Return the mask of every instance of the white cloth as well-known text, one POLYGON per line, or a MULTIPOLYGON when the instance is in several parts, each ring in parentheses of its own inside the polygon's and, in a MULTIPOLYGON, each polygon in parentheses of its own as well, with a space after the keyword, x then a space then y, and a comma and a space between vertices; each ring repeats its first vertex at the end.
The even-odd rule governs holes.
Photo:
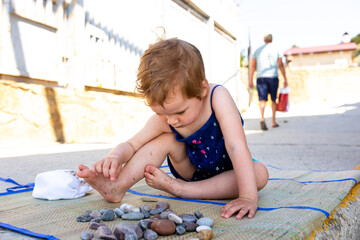
POLYGON ((83 196, 92 189, 84 180, 76 176, 76 172, 72 170, 55 170, 41 173, 36 176, 35 180, 35 184, 32 195, 35 198, 45 199, 50 200, 69 199, 73 199, 78 198, 83 196))

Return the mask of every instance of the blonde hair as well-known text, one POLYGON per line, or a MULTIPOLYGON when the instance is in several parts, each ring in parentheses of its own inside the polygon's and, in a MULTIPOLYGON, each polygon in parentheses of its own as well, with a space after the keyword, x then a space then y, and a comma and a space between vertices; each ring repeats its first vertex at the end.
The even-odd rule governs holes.
POLYGON ((142 94, 146 99, 150 105, 155 103, 163 105, 170 91, 174 91, 175 87, 179 86, 181 92, 185 97, 192 98, 192 97, 201 98, 201 94, 203 87, 202 81, 205 80, 205 73, 203 61, 200 51, 193 45, 185 41, 174 38, 166 40, 162 40, 150 46, 145 52, 141 58, 138 70, 136 86, 138 92, 142 94))
POLYGON ((264 37, 264 41, 267 42, 272 42, 272 37, 273 39, 272 34, 266 34, 264 37))

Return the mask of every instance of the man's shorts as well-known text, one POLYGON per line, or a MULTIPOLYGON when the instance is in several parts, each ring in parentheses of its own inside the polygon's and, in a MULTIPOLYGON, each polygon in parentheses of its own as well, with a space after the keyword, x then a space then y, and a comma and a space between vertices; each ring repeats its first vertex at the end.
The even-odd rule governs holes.
POLYGON ((267 101, 268 99, 268 94, 270 93, 272 102, 273 101, 276 101, 277 96, 277 92, 279 84, 279 80, 278 77, 270 77, 266 78, 257 78, 257 88, 259 100, 263 100, 267 101))

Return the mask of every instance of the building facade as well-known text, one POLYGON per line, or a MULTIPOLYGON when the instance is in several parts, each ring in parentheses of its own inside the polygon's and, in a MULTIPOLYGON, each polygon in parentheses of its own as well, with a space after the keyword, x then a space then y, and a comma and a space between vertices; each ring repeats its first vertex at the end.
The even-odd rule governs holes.
POLYGON ((290 68, 327 67, 348 67, 352 65, 353 61, 353 53, 357 48, 357 44, 348 42, 350 43, 343 43, 339 44, 322 46, 314 47, 305 47, 307 48, 294 47, 285 51, 284 54, 287 63, 290 68))
POLYGON ((1 0, 0 6, 0 131, 7 134, 1 140, 17 139, 23 133, 21 138, 51 140, 66 142, 80 139, 118 136, 125 127, 142 124, 133 122, 137 115, 143 116, 149 113, 138 105, 143 103, 134 90, 139 59, 148 46, 160 39, 176 37, 188 41, 197 46, 203 55, 207 79, 211 82, 222 84, 229 89, 240 109, 247 107, 249 99, 245 84, 240 81, 240 62, 238 40, 239 19, 236 3, 231 0, 87 0, 1 0), (136 108, 138 112, 130 111, 136 108))

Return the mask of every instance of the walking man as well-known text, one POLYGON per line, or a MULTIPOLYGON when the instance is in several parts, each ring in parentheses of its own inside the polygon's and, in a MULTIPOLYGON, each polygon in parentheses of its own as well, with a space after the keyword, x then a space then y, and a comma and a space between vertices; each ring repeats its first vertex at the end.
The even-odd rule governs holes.
POLYGON ((254 53, 251 63, 249 86, 250 89, 254 88, 253 77, 255 70, 257 71, 257 85, 256 83, 260 105, 260 109, 261 117, 260 126, 262 130, 267 130, 264 115, 265 106, 268 99, 268 95, 270 92, 272 103, 272 127, 276 127, 280 126, 276 122, 275 115, 276 117, 276 104, 277 92, 279 85, 278 72, 278 68, 279 68, 284 78, 284 87, 287 87, 288 84, 286 76, 285 69, 283 65, 282 60, 283 55, 278 51, 272 43, 272 34, 267 34, 264 38, 265 44, 257 49, 254 53))

